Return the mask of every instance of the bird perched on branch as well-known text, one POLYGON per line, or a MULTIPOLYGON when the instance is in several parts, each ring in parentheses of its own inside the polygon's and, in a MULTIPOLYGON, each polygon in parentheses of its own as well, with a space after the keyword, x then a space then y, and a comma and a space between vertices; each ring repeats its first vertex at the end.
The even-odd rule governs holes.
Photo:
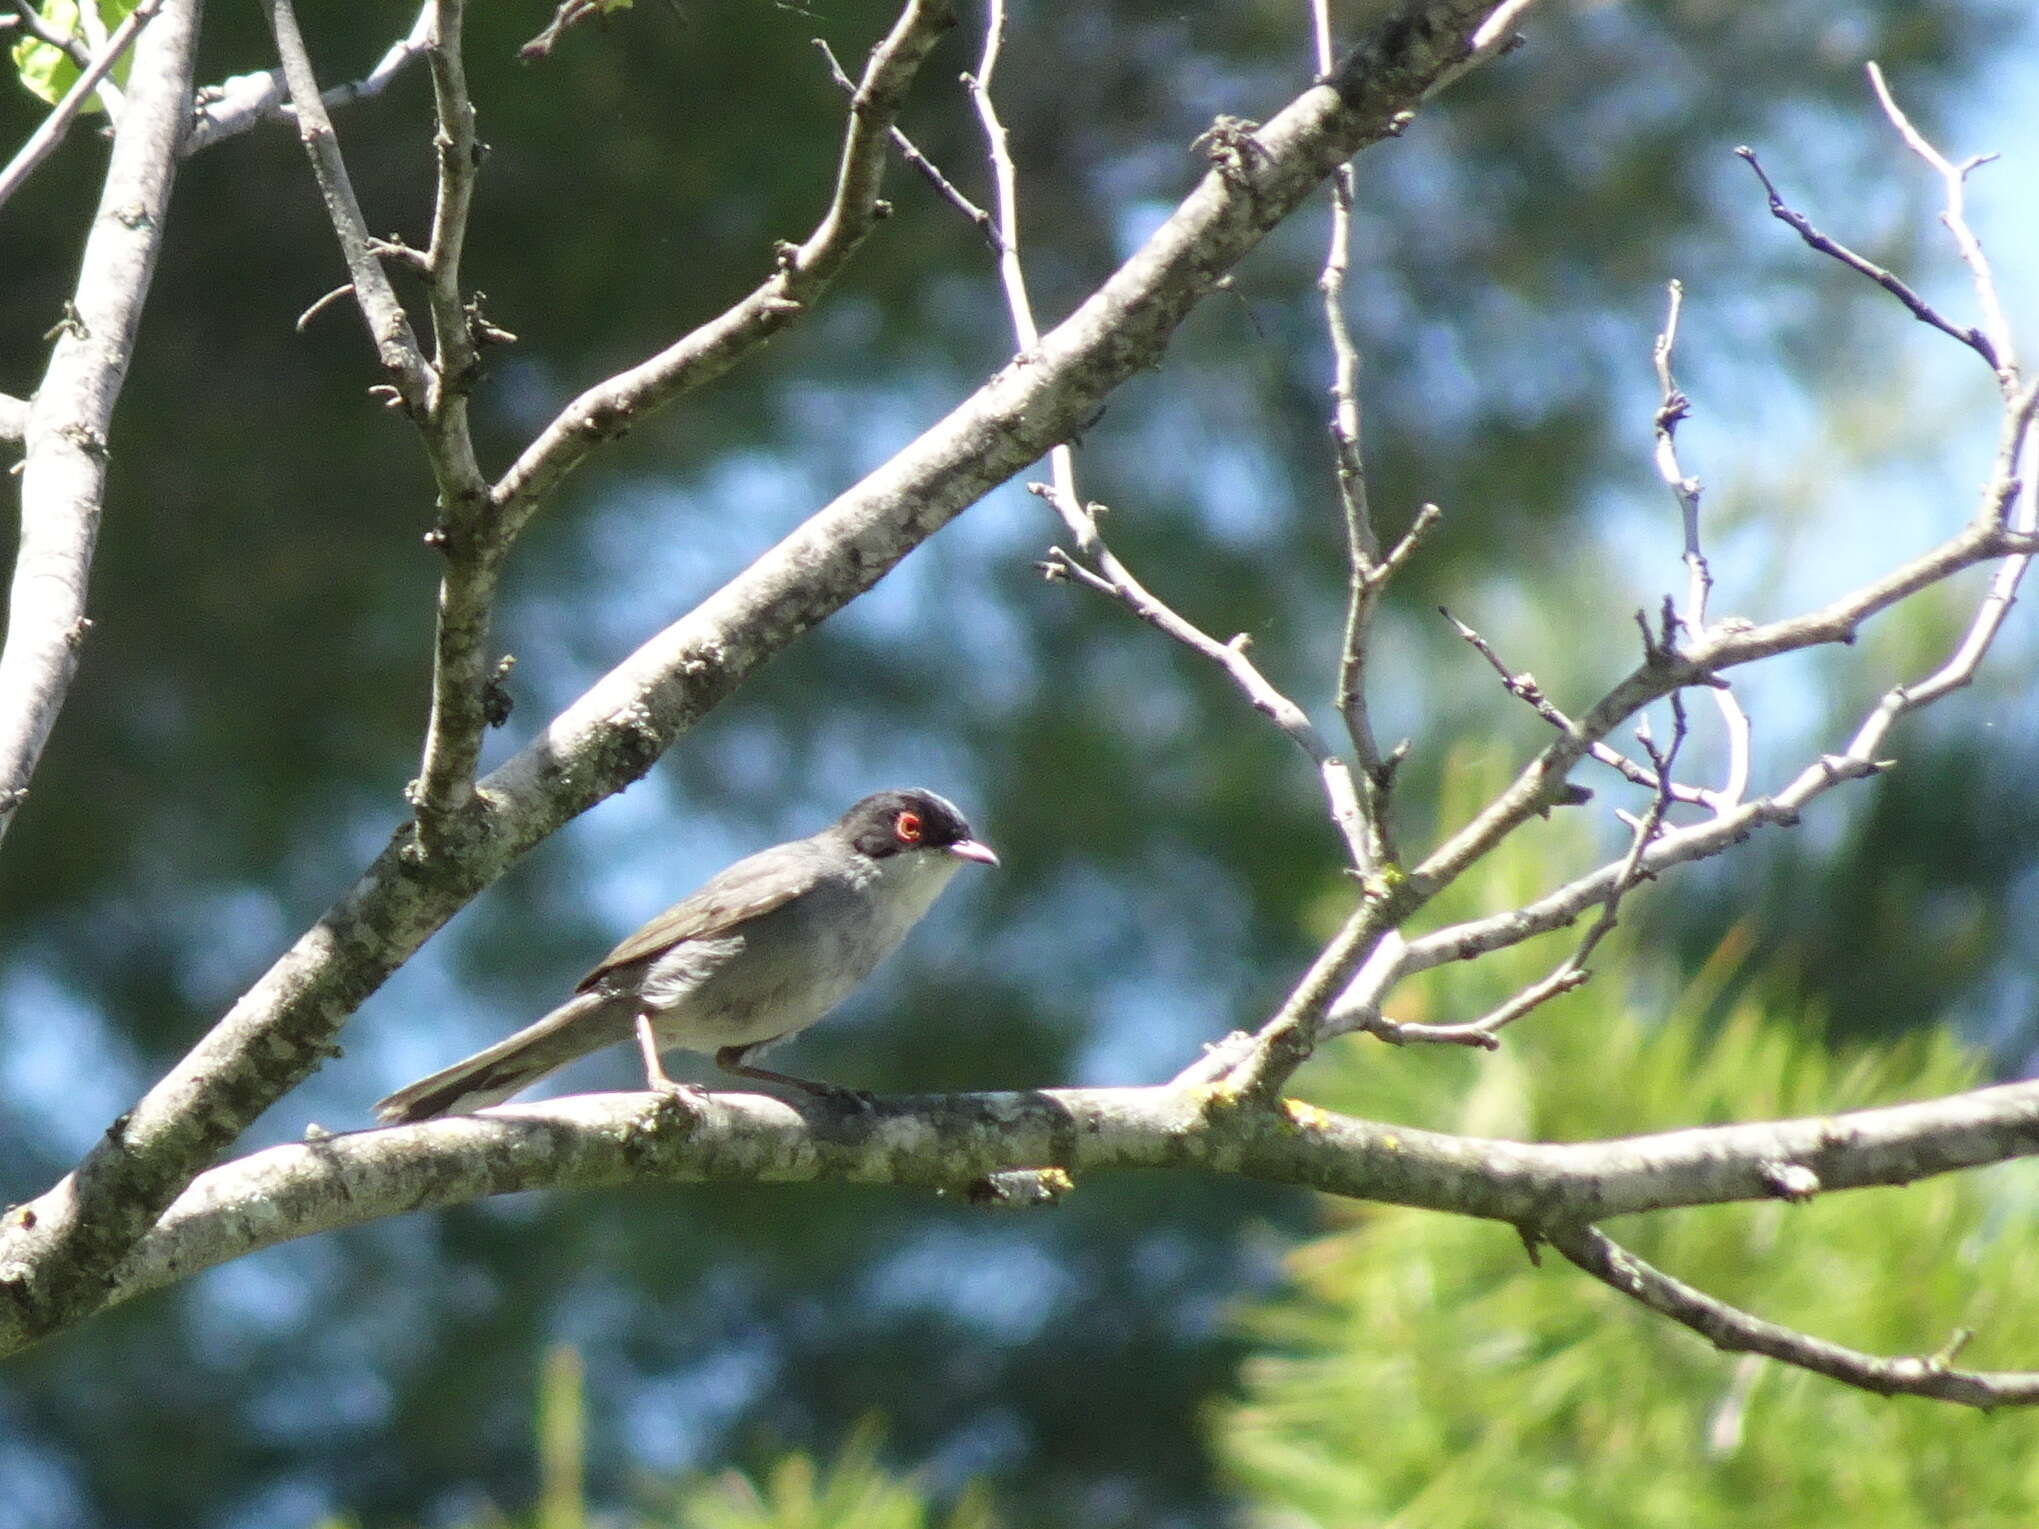
POLYGON ((837 822, 811 837, 774 846, 735 863, 622 942, 580 982, 575 996, 532 1025, 379 1101, 376 1114, 385 1123, 408 1123, 498 1104, 572 1060, 635 1037, 641 1049, 649 1088, 668 1095, 698 1093, 668 1079, 658 1057, 668 1047, 712 1053, 723 1071, 829 1097, 855 1092, 750 1065, 752 1054, 813 1024, 841 1001, 900 943, 965 861, 998 864, 953 803, 928 790, 881 791, 857 802, 837 822))

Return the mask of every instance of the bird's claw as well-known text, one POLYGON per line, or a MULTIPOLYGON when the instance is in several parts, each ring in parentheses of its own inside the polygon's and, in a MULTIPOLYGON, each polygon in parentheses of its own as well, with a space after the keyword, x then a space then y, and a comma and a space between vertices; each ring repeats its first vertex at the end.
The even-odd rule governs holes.
POLYGON ((869 1113, 877 1108, 877 1096, 869 1091, 833 1084, 818 1084, 813 1087, 814 1096, 857 1113, 869 1113))
POLYGON ((673 1111, 695 1119, 699 1118, 709 1099, 707 1091, 697 1084, 680 1082, 667 1078, 650 1081, 649 1088, 655 1099, 654 1109, 659 1112, 673 1111))

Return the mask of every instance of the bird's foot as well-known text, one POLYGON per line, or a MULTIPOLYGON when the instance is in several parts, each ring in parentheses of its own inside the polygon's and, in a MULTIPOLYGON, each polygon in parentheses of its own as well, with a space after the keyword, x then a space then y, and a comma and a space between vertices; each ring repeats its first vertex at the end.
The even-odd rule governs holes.
POLYGON ((877 1096, 869 1091, 833 1084, 808 1082, 801 1085, 811 1096, 837 1105, 855 1113, 869 1113, 877 1108, 877 1096))
POLYGON ((679 1082, 662 1076, 648 1082, 648 1088, 654 1099, 654 1112, 660 1114, 676 1114, 693 1121, 700 1119, 708 1103, 709 1096, 706 1090, 697 1084, 679 1082))

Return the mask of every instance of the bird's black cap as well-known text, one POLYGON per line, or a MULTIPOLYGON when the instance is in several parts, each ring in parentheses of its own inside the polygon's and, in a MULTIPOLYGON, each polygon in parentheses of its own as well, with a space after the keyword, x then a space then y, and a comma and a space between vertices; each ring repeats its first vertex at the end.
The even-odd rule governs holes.
POLYGON ((953 803, 932 791, 913 788, 881 791, 861 799, 848 810, 835 828, 862 852, 876 859, 909 850, 940 850, 965 859, 996 865, 997 856, 975 838, 965 817, 953 803))

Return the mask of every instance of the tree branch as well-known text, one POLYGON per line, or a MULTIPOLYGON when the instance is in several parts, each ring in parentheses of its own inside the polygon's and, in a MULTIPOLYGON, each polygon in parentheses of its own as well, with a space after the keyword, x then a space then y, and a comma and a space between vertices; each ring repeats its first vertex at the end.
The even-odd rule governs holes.
MULTIPOLYGON (((1382 752, 1373 728, 1367 691, 1372 625, 1388 580, 1441 516, 1435 505, 1425 505, 1398 546, 1385 560, 1372 516, 1362 445, 1362 414, 1358 393, 1360 356, 1345 309, 1345 284, 1350 265, 1356 176, 1351 165, 1341 165, 1331 178, 1332 216, 1326 254, 1317 283, 1332 360, 1330 435, 1335 479, 1346 538, 1348 593, 1335 693, 1360 778, 1354 810, 1362 826, 1359 837, 1365 848, 1354 860, 1362 875, 1396 859, 1395 839, 1387 812, 1388 792, 1397 758, 1382 752)), ((1329 76, 1335 65, 1328 0, 1311 0, 1314 53, 1320 73, 1329 76)))
MULTIPOLYGON (((133 1109, 72 1175, 0 1226, 0 1352, 38 1340, 103 1305, 106 1278, 173 1199, 250 1121, 328 1055, 344 1018, 447 919, 533 845, 570 818, 643 774, 671 741, 717 705, 771 655, 869 587, 924 538, 1084 424, 1114 387, 1154 360, 1185 315, 1338 164, 1362 147, 1400 131, 1430 88, 1472 56, 1468 33, 1493 7, 1461 0, 1437 0, 1400 9, 1327 85, 1310 88, 1255 134, 1249 161, 1215 167, 1126 264, 1019 364, 1009 365, 941 421, 605 677, 477 789, 485 830, 430 868, 405 861, 402 832, 344 896, 133 1109)), ((593 391, 550 428, 497 489, 506 520, 586 456, 560 435, 590 399, 638 399, 678 385, 655 361, 593 391)))
MULTIPOLYGON (((978 206, 946 177, 896 124, 889 131, 890 142, 906 164, 920 174, 940 198, 957 211, 983 234, 995 254, 999 249, 999 239, 990 213, 978 206)), ((847 75, 826 39, 816 37, 812 41, 824 60, 832 80, 848 97, 855 98, 857 86, 847 75)))
MULTIPOLYGON (((266 122, 289 122, 295 117, 288 103, 288 89, 280 70, 268 70, 237 76, 199 90, 191 128, 179 153, 187 157, 266 122)), ((326 89, 320 99, 329 112, 381 94, 406 68, 422 56, 431 33, 435 0, 425 0, 407 36, 393 44, 362 79, 326 89)))
POLYGON ((326 1137, 256 1153, 200 1176, 118 1270, 111 1299, 124 1300, 267 1246, 415 1210, 443 1208, 498 1194, 664 1182, 896 1184, 956 1193, 985 1176, 1014 1168, 1059 1169, 1078 1184, 1100 1172, 1161 1168, 1236 1175, 1363 1200, 1479 1217, 1522 1227, 1568 1251, 1574 1226, 1619 1215, 1888 1185, 2039 1154, 2039 1083, 2021 1082, 1935 1100, 1816 1118, 1712 1127, 1585 1144, 1526 1143, 1466 1137, 1347 1117, 1293 1102, 1277 1112, 1229 1108, 1210 1088, 1081 1089, 878 1100, 869 1111, 717 1091, 683 1130, 649 1093, 586 1095, 403 1127, 326 1137))
POLYGON ((160 244, 187 106, 201 0, 167 0, 135 51, 127 102, 80 265, 79 278, 44 375, 24 420, 20 537, 8 608, 6 643, 0 650, 0 835, 4 835, 21 803, 71 683, 89 624, 85 614, 89 574, 102 509, 112 415, 123 384, 160 244))
POLYGON ((1643 1305, 1695 1331, 1723 1351, 1760 1354, 1877 1394, 1922 1396, 1988 1410, 2002 1406, 2039 1404, 2039 1373, 1964 1371, 1951 1368, 1951 1359, 1966 1339, 1959 1333, 1941 1354, 1884 1358, 1850 1349, 1753 1316, 1694 1288, 1657 1269, 1588 1225, 1541 1230, 1537 1235, 1586 1272, 1643 1305))
POLYGON ((0 207, 4 205, 31 173, 62 141, 75 117, 83 110, 159 6, 162 0, 141 0, 82 69, 78 77, 0 173, 0 207))
POLYGON ((1915 318, 1974 349, 1995 372, 2000 361, 1991 340, 1974 326, 1959 326, 1944 317, 1902 279, 1819 231, 1806 216, 1785 203, 1752 149, 1745 146, 1735 150, 1763 183, 1772 215, 1795 231, 1807 246, 1830 257, 1883 288, 1905 306, 1915 318))
POLYGON ((781 249, 777 269, 743 300, 649 359, 583 392, 529 445, 495 487, 493 497, 498 524, 513 538, 542 502, 602 443, 621 436, 647 415, 718 376, 799 317, 825 291, 888 208, 878 198, 890 131, 922 62, 954 20, 951 0, 909 0, 893 30, 873 51, 854 97, 834 194, 818 226, 802 245, 781 249))
POLYGON ((60 31, 43 18, 40 8, 29 0, 9 0, 19 24, 36 39, 63 52, 80 71, 89 67, 92 61, 92 50, 77 30, 67 33, 60 31))
MULTIPOLYGON (((2006 603, 2033 549, 2026 519, 2006 520, 2022 486, 2020 467, 2031 447, 2039 380, 2007 399, 1995 467, 1971 523, 1933 549, 1812 612, 1760 625, 1724 624, 1680 649, 1654 643, 1638 666, 1524 767, 1507 788, 1405 876, 1376 883, 1259 1034, 1259 1050, 1231 1073, 1231 1085, 1247 1096, 1268 1102, 1312 1053, 1336 1003, 1340 1024, 1371 1024, 1376 983, 1353 1005, 1338 1004, 1343 991, 1388 935, 1532 817, 1562 802, 1570 770, 1627 717, 1680 689, 1709 683, 1719 672, 1788 651, 1851 641, 1863 622, 1909 596, 1981 563, 2005 559, 1963 646, 1966 667, 1951 662, 1933 681, 1932 697, 1965 682, 2008 608, 2006 603)), ((1902 685, 1888 693, 1841 756, 1823 756, 1777 796, 1722 813, 1710 824, 1664 835, 1644 854, 1642 874, 1653 875, 1674 855, 1686 859, 1717 852, 1758 824, 1793 822, 1803 804, 1840 781, 1877 773, 1875 749, 1896 719, 1922 703, 1902 685)), ((1605 867, 1539 903, 1463 926, 1445 950, 1460 958, 1567 924, 1587 905, 1613 895, 1622 875, 1619 867, 1605 867), (1475 927, 1494 945, 1480 947, 1466 933, 1475 927)), ((1413 941, 1393 965, 1398 975, 1418 945, 1413 941)))
POLYGON ((474 778, 488 721, 489 642, 498 578, 510 541, 492 525, 488 482, 478 462, 470 430, 467 399, 480 374, 481 314, 462 299, 461 264, 476 175, 482 156, 462 58, 463 0, 433 0, 434 21, 427 51, 435 99, 437 191, 429 246, 422 259, 434 337, 430 392, 419 426, 438 489, 438 518, 430 539, 445 560, 436 609, 431 699, 419 776, 410 798, 416 811, 417 851, 426 858, 444 854, 472 824, 467 821, 474 799, 474 778))
POLYGON ((1249 655, 1250 638, 1244 632, 1222 642, 1185 618, 1146 588, 1105 544, 1097 528, 1097 516, 1103 507, 1074 504, 1052 485, 1036 484, 1029 486, 1056 509, 1074 537, 1082 557, 1053 546, 1039 567, 1050 579, 1068 578, 1115 600, 1158 631, 1217 666, 1256 710, 1265 716, 1309 758, 1317 771, 1332 821, 1343 837, 1353 869, 1360 875, 1369 875, 1380 862, 1381 843, 1372 820, 1362 809, 1363 796, 1349 762, 1329 745, 1301 707, 1271 683, 1249 655))
POLYGON ((269 0, 271 24, 303 142, 342 251, 358 305, 394 395, 415 418, 422 418, 428 406, 433 377, 411 324, 384 271, 355 194, 300 31, 291 0, 269 0))
POLYGON ((1965 182, 1968 174, 1995 156, 1975 156, 1956 164, 1948 160, 1920 134, 1897 104, 1879 65, 1872 61, 1865 67, 1873 90, 1886 115, 1905 142, 1940 177, 1945 200, 1942 221, 1954 238, 1959 256, 1970 272, 1984 316, 1982 329, 1988 343, 1984 358, 1991 361, 2007 391, 2018 365, 2012 333, 2002 307, 1990 267, 1965 217, 1965 182))

